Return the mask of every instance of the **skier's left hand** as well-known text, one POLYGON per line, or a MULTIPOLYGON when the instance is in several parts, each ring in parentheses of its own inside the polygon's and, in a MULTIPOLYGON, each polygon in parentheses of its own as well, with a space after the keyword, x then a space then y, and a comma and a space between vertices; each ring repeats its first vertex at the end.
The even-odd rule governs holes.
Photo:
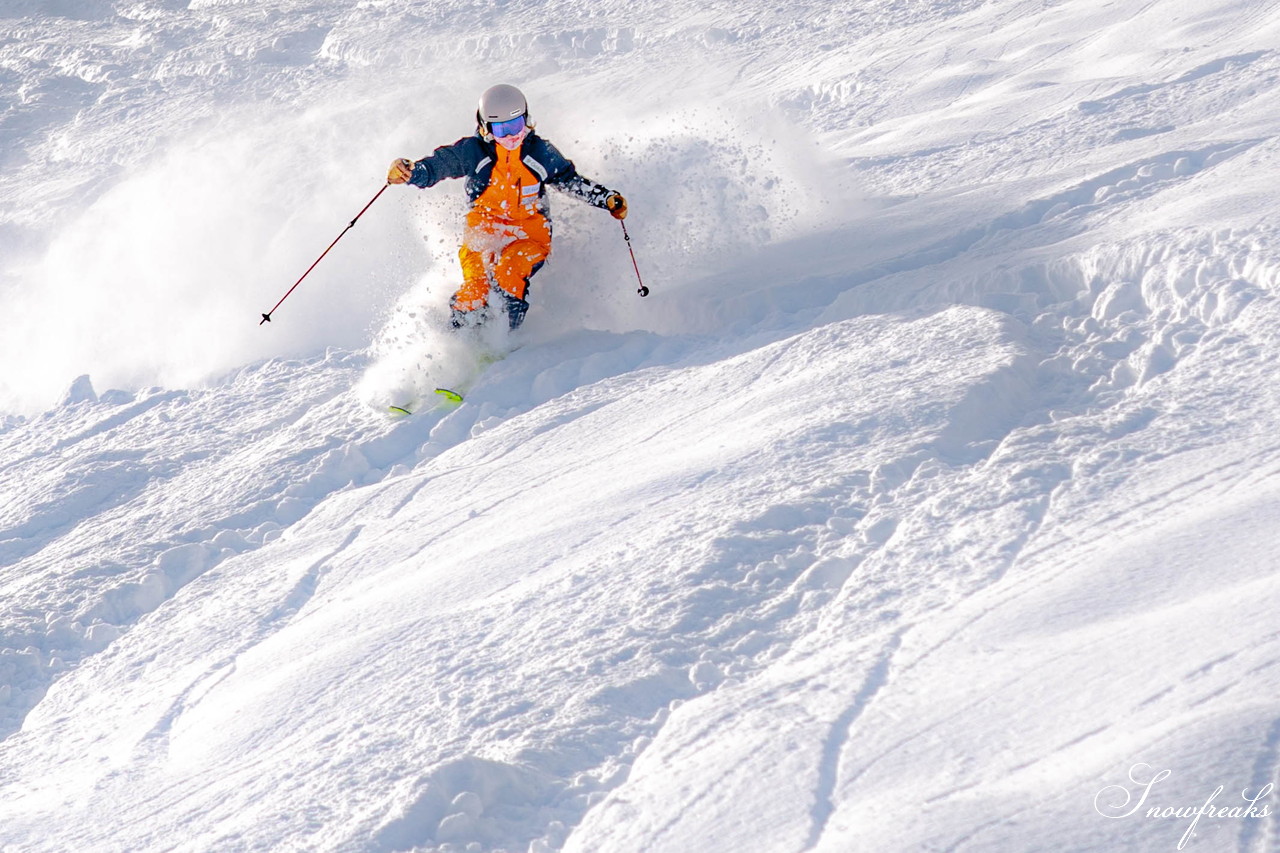
POLYGON ((625 219, 627 214, 627 204, 625 199, 619 192, 612 192, 605 200, 605 206, 614 218, 621 220, 625 219))

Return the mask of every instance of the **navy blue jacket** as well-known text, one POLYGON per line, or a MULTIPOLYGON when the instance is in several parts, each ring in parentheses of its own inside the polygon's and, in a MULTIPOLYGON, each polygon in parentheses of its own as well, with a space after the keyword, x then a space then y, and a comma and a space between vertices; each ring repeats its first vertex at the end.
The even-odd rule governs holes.
MULTIPOLYGON (((432 154, 415 162, 409 183, 422 188, 430 187, 447 178, 466 178, 465 188, 470 201, 474 202, 488 187, 492 174, 496 143, 485 141, 478 133, 449 145, 436 148, 432 154)), ((539 208, 546 211, 545 187, 549 184, 586 201, 595 207, 604 208, 606 198, 612 194, 611 190, 580 175, 572 162, 563 156, 551 143, 531 131, 523 141, 520 152, 523 163, 541 179, 538 190, 539 208)))

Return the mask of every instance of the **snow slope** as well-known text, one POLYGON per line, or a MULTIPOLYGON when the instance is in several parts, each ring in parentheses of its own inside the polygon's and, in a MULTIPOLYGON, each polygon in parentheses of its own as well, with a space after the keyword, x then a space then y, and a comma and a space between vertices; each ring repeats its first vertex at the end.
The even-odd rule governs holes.
POLYGON ((1 301, 7 318, 0 461, 0 850, 752 851, 1280 849, 1273 785, 1280 762, 1276 556, 1280 446, 1273 437, 1280 261, 1274 213, 1280 7, 1247 3, 961 2, 766 5, 99 2, 24 3, 0 15, 1 301), (371 404, 470 367, 437 320, 451 281, 459 188, 388 193, 265 328, 255 322, 378 187, 386 162, 462 136, 473 93, 497 78, 526 87, 542 129, 591 175, 628 192, 635 245, 653 295, 642 301, 613 221, 559 199, 556 257, 535 282, 535 306, 511 356, 487 368, 462 406, 391 422, 371 404))

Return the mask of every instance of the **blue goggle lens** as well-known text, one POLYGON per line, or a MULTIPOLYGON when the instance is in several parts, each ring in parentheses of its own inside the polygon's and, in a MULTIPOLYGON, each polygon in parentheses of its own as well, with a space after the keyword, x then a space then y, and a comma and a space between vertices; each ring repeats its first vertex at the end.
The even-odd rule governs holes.
POLYGON ((501 138, 516 136, 526 128, 525 116, 518 116, 514 118, 506 121, 491 123, 490 130, 494 137, 501 138))

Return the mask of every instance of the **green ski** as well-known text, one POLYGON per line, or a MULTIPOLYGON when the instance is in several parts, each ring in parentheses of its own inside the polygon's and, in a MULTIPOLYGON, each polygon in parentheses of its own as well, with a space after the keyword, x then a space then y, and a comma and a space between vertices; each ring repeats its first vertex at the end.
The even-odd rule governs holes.
MULTIPOLYGON (((457 407, 465 400, 462 394, 446 388, 438 388, 433 392, 440 398, 434 408, 442 408, 451 409, 457 407)), ((414 411, 409 404, 388 406, 389 413, 395 417, 403 417, 413 414, 414 411)))

